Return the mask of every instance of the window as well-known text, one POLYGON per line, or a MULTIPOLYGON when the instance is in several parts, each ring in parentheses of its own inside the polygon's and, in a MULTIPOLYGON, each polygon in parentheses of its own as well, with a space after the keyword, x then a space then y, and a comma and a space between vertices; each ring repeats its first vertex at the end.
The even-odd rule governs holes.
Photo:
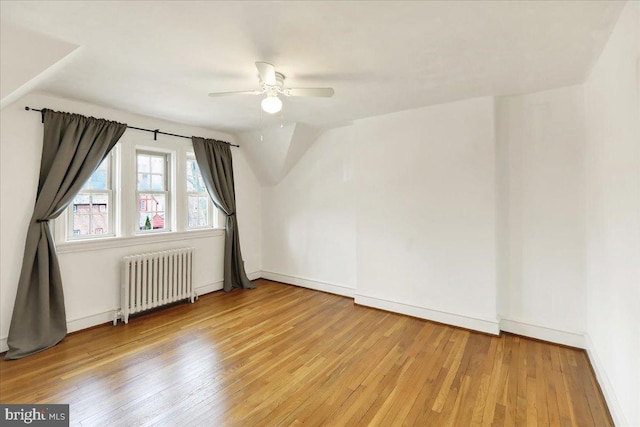
POLYGON ((57 243, 85 241, 81 245, 117 245, 118 239, 144 235, 146 239, 167 239, 166 232, 192 232, 196 235, 205 234, 220 226, 219 222, 224 216, 214 205, 208 193, 192 149, 181 141, 177 143, 170 141, 145 145, 138 139, 118 144, 76 195, 65 212, 55 222, 53 231, 57 243), (98 240, 114 242, 92 242, 98 240))
POLYGON ((213 223, 212 212, 213 212, 212 205, 196 160, 190 157, 186 161, 186 176, 187 208, 187 229, 211 227, 213 223))
POLYGON ((138 216, 137 220, 138 224, 138 230, 143 231, 168 231, 169 227, 168 204, 169 200, 168 181, 169 154, 138 151, 136 155, 137 195, 138 216))
POLYGON ((92 237, 100 235, 113 235, 113 217, 114 207, 112 189, 112 157, 110 154, 99 166, 72 201, 72 208, 67 210, 69 219, 68 238, 74 239, 92 237))

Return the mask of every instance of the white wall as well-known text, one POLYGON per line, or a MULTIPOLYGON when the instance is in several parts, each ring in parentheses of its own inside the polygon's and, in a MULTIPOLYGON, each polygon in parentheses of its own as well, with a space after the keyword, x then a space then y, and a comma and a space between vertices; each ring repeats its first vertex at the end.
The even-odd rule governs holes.
POLYGON ((263 188, 263 256, 262 261, 263 277, 302 285, 344 295, 352 295, 356 285, 356 222, 354 170, 354 127, 342 127, 325 132, 308 150, 287 176, 278 185, 263 188))
POLYGON ((280 184, 263 190, 263 277, 348 295, 356 294, 356 303, 373 306, 477 329, 497 333, 495 273, 495 181, 493 101, 490 97, 407 111, 358 121, 354 125, 331 130, 323 133, 280 184))
POLYGON ((357 230, 357 264, 358 286, 356 302, 490 332, 498 333, 496 312, 495 171, 494 107, 492 98, 479 98, 375 117, 356 122, 357 230))
POLYGON ((504 155, 498 157, 499 167, 505 170, 500 180, 504 224, 506 241, 500 255, 505 258, 499 290, 501 298, 500 311, 501 329, 584 348, 583 335, 586 325, 585 245, 584 228, 585 224, 584 179, 585 134, 583 86, 573 86, 538 93, 497 98, 496 104, 497 138, 499 149, 504 155))
MULTIPOLYGON (((218 230, 207 234, 199 233, 191 237, 185 233, 179 233, 170 240, 156 239, 137 244, 133 241, 120 242, 121 246, 93 248, 88 250, 82 246, 65 245, 59 249, 59 259, 64 288, 67 319, 70 332, 76 330, 113 320, 113 311, 120 307, 120 274, 121 260, 124 256, 161 250, 194 247, 193 263, 194 267, 193 276, 196 292, 200 295, 222 288, 223 272, 224 230, 218 230)), ((12 307, 15 294, 15 286, 6 286, 12 290, 10 294, 3 289, 3 296, 7 295, 7 301, 12 307)), ((7 311, 9 317, 5 320, 10 321, 11 311, 7 311)), ((4 337, 8 331, 8 324, 4 337)))
MULTIPOLYGON (((39 170, 43 129, 39 114, 24 111, 24 106, 43 107, 125 122, 135 126, 161 130, 178 134, 203 136, 232 141, 232 137, 225 134, 145 117, 75 101, 44 95, 28 95, 0 111, 0 180, 2 190, 0 194, 0 319, 0 345, 5 346, 21 265, 28 221, 32 216, 39 170)), ((122 256, 141 252, 189 246, 195 247, 194 263, 194 277, 196 289, 200 294, 221 288, 224 235, 223 230, 212 230, 205 232, 186 232, 173 234, 120 239, 117 244, 107 243, 96 246, 86 243, 60 245, 60 257, 69 329, 74 330, 108 321, 112 318, 112 310, 119 308, 119 262, 122 256)), ((260 185, 247 165, 241 150, 233 148, 239 224, 246 271, 252 273, 260 270, 260 230, 260 185)), ((128 130, 118 144, 170 145, 177 150, 188 149, 190 140, 163 136, 155 143, 151 133, 128 130)))
POLYGON ((586 231, 587 253, 587 313, 588 351, 617 425, 640 426, 640 90, 640 3, 628 1, 603 52, 585 84, 587 135, 587 204, 586 231))
POLYGON ((282 127, 278 126, 252 131, 239 133, 238 136, 239 143, 244 149, 247 159, 253 167, 256 175, 262 182, 271 185, 279 182, 284 174, 283 171, 287 156, 287 154, 291 148, 292 138, 296 128, 296 124, 290 124, 282 127))

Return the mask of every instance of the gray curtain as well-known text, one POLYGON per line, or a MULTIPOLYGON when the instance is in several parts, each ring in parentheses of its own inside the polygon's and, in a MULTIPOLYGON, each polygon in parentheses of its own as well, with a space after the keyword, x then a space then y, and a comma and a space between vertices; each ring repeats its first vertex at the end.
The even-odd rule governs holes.
POLYGON ((247 278, 241 253, 237 220, 235 194, 231 152, 229 144, 219 141, 196 137, 192 137, 192 141, 196 159, 207 189, 215 205, 226 214, 226 233, 224 257, 224 290, 228 292, 235 288, 252 288, 256 287, 247 278))
POLYGON ((38 187, 34 211, 28 229, 23 261, 8 338, 8 351, 4 359, 18 359, 52 347, 63 339, 66 334, 66 318, 62 285, 57 256, 49 222, 62 213, 126 130, 127 125, 79 115, 43 110, 44 129, 43 146, 38 187))

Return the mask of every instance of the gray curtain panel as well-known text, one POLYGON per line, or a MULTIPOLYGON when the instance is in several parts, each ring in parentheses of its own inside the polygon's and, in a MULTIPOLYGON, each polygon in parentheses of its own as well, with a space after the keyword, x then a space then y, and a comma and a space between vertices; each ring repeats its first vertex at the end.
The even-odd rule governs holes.
POLYGON ((192 141, 196 160, 208 191, 215 205, 227 215, 224 260, 224 290, 228 292, 235 288, 252 288, 256 287, 247 278, 241 253, 237 220, 234 182, 232 166, 232 157, 230 147, 227 143, 219 141, 197 137, 192 137, 192 141))
POLYGON ((43 110, 44 126, 43 147, 38 188, 34 210, 28 229, 23 261, 8 338, 8 351, 4 359, 18 359, 52 347, 62 340, 66 334, 66 318, 62 285, 55 245, 51 232, 49 221, 54 219, 62 213, 126 130, 127 125, 75 114, 43 110))

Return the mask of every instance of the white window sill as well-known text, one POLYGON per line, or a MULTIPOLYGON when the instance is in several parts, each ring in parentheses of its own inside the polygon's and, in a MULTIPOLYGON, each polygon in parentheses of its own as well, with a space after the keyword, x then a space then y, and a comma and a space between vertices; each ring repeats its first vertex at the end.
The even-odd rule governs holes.
POLYGON ((225 229, 219 228, 214 229, 198 230, 194 230, 178 232, 164 232, 123 237, 112 237, 93 239, 85 239, 81 240, 57 243, 56 246, 58 254, 72 253, 124 247, 167 242, 206 238, 225 235, 225 229))

